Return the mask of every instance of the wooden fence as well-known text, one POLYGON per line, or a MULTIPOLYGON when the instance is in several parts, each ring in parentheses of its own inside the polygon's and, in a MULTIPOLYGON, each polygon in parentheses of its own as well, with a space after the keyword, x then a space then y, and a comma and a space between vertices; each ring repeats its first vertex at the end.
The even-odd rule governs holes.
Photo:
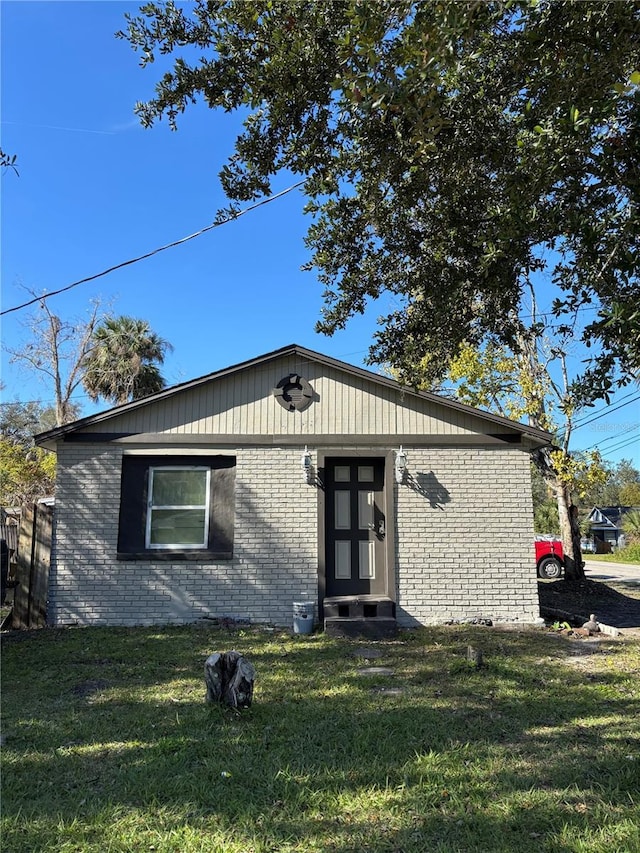
POLYGON ((5 508, 0 508, 0 538, 6 542, 12 561, 17 551, 18 545, 18 538, 20 511, 19 509, 6 510, 5 508))
POLYGON ((22 509, 16 567, 16 583, 14 594, 12 628, 29 628, 44 627, 46 622, 49 573, 51 554, 53 517, 54 507, 44 504, 35 504, 22 509))

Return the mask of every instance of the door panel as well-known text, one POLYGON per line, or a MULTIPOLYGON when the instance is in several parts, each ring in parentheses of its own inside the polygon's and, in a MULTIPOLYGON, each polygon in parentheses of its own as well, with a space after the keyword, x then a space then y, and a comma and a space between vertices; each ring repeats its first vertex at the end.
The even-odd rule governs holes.
POLYGON ((386 591, 384 492, 384 460, 380 458, 329 458, 325 460, 326 529, 326 596, 377 594, 384 595, 386 591))

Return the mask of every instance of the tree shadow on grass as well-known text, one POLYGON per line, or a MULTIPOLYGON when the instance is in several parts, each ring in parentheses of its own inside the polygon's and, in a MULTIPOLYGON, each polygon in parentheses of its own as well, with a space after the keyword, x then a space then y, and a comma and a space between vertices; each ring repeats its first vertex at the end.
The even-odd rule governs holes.
MULTIPOLYGON (((98 850, 94 826, 107 815, 111 817, 102 846, 116 845, 121 815, 141 814, 167 835, 189 831, 226 839, 230 849, 255 850, 306 849, 353 851, 493 850, 540 849, 542 838, 557 839, 562 831, 588 836, 595 812, 620 834, 638 781, 636 765, 625 757, 638 752, 638 701, 624 692, 628 674, 603 671, 593 680, 565 664, 564 654, 576 644, 542 635, 461 629, 411 633, 405 641, 378 644, 384 664, 394 669, 395 677, 362 676, 357 644, 310 636, 292 647, 283 637, 178 629, 166 632, 127 632, 98 659, 99 644, 86 633, 85 656, 74 665, 74 678, 62 679, 56 696, 47 684, 39 697, 36 685, 22 694, 22 710, 10 711, 11 771, 5 774, 4 817, 15 828, 4 840, 11 851, 55 850, 61 824, 76 822, 87 849, 98 850), (194 663, 212 645, 245 651, 259 670, 255 705, 242 714, 204 704, 204 685, 194 663), (463 666, 463 651, 470 640, 485 648, 487 665, 479 671, 463 666), (101 682, 83 692, 74 689, 100 661, 101 682), (383 694, 379 687, 392 683, 403 688, 399 695, 383 694), (138 660, 150 658, 150 672, 138 660)), ((58 655, 40 644, 36 658, 45 670, 58 655)))
POLYGON ((593 612, 602 623, 619 628, 640 628, 640 599, 637 585, 628 584, 626 589, 624 583, 616 584, 618 589, 597 581, 587 579, 577 582, 569 582, 563 579, 549 582, 539 581, 538 585, 540 606, 542 615, 551 618, 565 619, 576 624, 582 624, 593 612))

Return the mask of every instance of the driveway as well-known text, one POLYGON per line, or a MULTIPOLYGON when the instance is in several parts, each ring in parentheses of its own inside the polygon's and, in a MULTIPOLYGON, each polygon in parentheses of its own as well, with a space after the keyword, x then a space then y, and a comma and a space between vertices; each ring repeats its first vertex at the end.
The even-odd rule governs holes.
POLYGON ((640 565, 635 564, 610 562, 589 561, 588 557, 585 557, 585 573, 587 577, 592 580, 603 581, 609 583, 613 582, 618 583, 628 583, 640 586, 640 565))

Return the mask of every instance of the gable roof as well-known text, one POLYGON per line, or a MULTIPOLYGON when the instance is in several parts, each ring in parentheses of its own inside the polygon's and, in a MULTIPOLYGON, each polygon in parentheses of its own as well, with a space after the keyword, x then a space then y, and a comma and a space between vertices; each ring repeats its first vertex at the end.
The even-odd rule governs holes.
POLYGON ((486 412, 429 391, 418 391, 403 385, 392 379, 305 348, 294 343, 269 353, 233 365, 192 380, 172 386, 149 396, 91 415, 36 435, 36 443, 53 449, 57 440, 65 438, 88 428, 103 424, 107 425, 109 421, 171 399, 182 393, 216 381, 235 376, 253 368, 262 367, 278 359, 289 356, 299 357, 325 367, 342 372, 353 378, 366 381, 383 388, 402 393, 404 399, 414 398, 418 401, 426 401, 450 410, 472 416, 493 426, 528 439, 535 446, 548 445, 552 439, 551 433, 520 423, 501 416, 486 412))
POLYGON ((611 506, 603 507, 595 506, 589 514, 588 519, 591 523, 592 528, 596 528, 601 529, 605 528, 614 529, 621 529, 622 524, 626 515, 630 512, 637 510, 637 507, 629 506, 611 506))

